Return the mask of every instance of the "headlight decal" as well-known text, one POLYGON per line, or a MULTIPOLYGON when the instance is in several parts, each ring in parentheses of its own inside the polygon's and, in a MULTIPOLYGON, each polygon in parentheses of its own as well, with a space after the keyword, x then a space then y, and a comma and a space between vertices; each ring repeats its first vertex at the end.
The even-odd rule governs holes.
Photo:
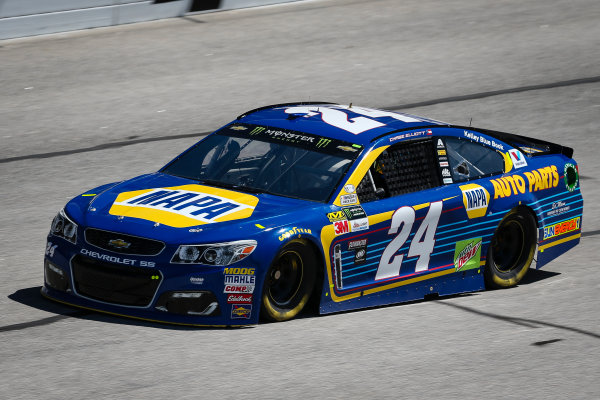
POLYGON ((52 222, 51 227, 50 233, 55 236, 63 238, 68 241, 72 243, 77 243, 77 224, 73 222, 70 218, 68 218, 63 208, 55 217, 52 222))
POLYGON ((171 263, 180 264, 197 264, 215 266, 223 266, 230 265, 245 258, 251 254, 257 246, 257 242, 253 240, 244 240, 240 241, 213 244, 191 245, 180 245, 171 259, 171 263))

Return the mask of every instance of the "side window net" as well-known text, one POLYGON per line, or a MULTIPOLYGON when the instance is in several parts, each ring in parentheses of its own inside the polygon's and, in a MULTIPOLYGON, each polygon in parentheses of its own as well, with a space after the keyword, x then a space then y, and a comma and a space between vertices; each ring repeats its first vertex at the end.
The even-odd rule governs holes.
POLYGON ((432 188, 440 185, 440 180, 437 172, 434 168, 435 164, 433 146, 431 139, 414 142, 409 142, 390 147, 380 155, 371 167, 357 188, 357 193, 361 202, 367 202, 386 197, 390 197, 432 188))

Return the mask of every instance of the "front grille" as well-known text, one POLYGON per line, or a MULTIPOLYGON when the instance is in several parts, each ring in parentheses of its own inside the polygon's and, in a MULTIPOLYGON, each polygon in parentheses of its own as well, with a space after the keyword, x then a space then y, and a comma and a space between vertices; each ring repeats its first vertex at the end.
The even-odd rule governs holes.
POLYGON ((99 261, 78 255, 72 260, 73 277, 77 293, 86 297, 110 303, 122 305, 145 307, 149 305, 153 298, 162 279, 161 275, 155 270, 144 268, 106 264, 99 261))
POLYGON ((164 249, 165 244, 161 241, 134 236, 120 233, 101 230, 92 228, 85 229, 85 239, 87 243, 100 248, 106 250, 122 254, 137 255, 157 255, 164 249))

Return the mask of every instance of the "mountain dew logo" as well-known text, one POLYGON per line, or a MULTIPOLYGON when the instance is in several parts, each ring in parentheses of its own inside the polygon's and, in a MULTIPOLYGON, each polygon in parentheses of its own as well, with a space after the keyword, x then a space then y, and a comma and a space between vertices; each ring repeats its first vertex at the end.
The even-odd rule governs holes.
POLYGON ((470 269, 478 268, 480 264, 482 238, 474 238, 471 239, 460 241, 456 243, 454 258, 454 263, 456 271, 462 271, 470 269))

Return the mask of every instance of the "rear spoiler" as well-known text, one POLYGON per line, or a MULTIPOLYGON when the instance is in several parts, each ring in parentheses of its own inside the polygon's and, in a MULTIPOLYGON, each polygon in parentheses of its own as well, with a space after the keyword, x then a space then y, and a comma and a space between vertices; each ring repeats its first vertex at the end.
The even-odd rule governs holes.
POLYGON ((453 126, 451 127, 480 132, 503 141, 520 150, 524 153, 531 157, 552 154, 562 154, 571 159, 574 151, 573 148, 534 138, 508 133, 484 129, 458 126, 453 126))

